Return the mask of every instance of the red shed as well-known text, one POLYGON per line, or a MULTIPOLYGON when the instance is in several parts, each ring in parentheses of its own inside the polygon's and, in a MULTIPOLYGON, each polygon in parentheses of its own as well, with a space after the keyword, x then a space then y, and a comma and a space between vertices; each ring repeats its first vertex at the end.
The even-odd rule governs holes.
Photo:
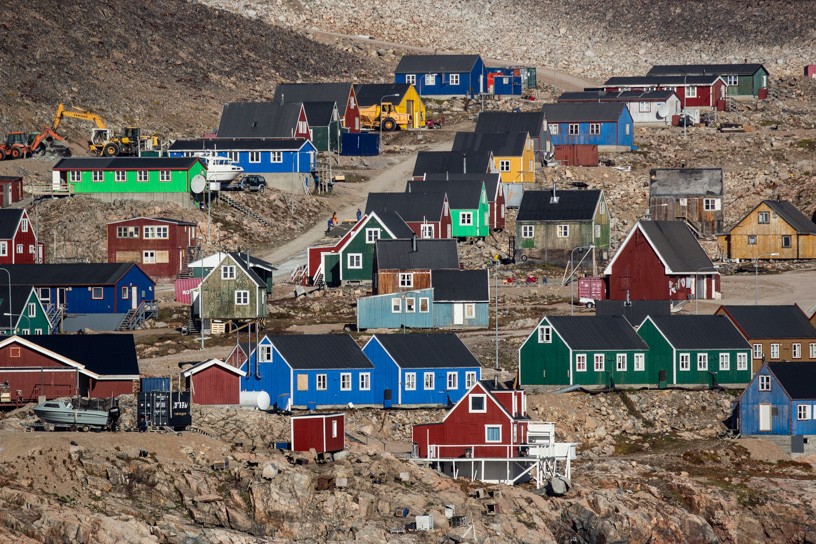
POLYGON ((11 204, 19 201, 23 199, 23 177, 7 176, 0 176, 0 208, 6 208, 11 204))
POLYGON ((0 209, 0 264, 35 264, 42 263, 43 245, 37 241, 36 234, 25 209, 0 209))
POLYGON ((240 395, 241 377, 247 375, 245 371, 216 359, 212 359, 197 364, 182 372, 187 389, 192 392, 192 402, 201 405, 238 405, 240 401, 240 395))
POLYGON ((807 77, 816 78, 816 65, 807 65, 804 70, 806 78, 807 77))
POLYGON ((344 413, 332 413, 320 414, 291 415, 291 450, 296 451, 308 451, 313 448, 317 453, 336 452, 345 449, 344 418, 344 413))
POLYGON ((196 241, 196 223, 172 219, 136 217, 136 218, 108 223, 107 228, 108 262, 113 263, 133 262, 138 264, 150 278, 155 280, 162 277, 174 277, 185 270, 191 259, 196 241))
POLYGON ((569 145, 558 145, 554 146, 554 156, 555 160, 560 161, 563 166, 598 166, 598 145, 572 144, 569 145))
POLYGON ((609 300, 623 300, 627 298, 627 290, 631 300, 686 300, 698 296, 703 299, 721 299, 720 284, 720 275, 688 226, 682 221, 638 221, 621 245, 619 249, 604 271, 608 282, 609 300))

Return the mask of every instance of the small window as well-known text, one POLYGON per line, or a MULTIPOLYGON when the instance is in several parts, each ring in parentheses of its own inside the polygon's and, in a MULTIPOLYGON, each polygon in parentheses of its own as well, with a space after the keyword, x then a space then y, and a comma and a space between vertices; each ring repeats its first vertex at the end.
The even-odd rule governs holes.
POLYGON ((753 358, 756 359, 762 359, 763 355, 763 346, 761 343, 757 343, 753 345, 753 358))
POLYGON ((77 183, 81 182, 81 172, 79 171, 70 171, 69 174, 69 181, 73 183, 77 183))
POLYGON ((419 299, 419 309, 420 313, 428 313, 429 311, 429 298, 425 297, 419 299))
POLYGON ((686 88, 686 95, 684 95, 688 98, 696 98, 697 96, 697 87, 695 86, 690 86, 686 88))
POLYGON ((502 172, 510 172, 511 170, 511 161, 509 160, 500 160, 499 163, 499 171, 502 172))
POLYGON ((738 85, 738 76, 736 75, 730 75, 726 76, 726 82, 727 86, 734 86, 738 85))
POLYGON ((414 74, 407 74, 406 77, 406 82, 407 84, 416 85, 416 75, 414 74))
POLYGON ((686 353, 681 353, 679 357, 679 367, 680 371, 690 371, 690 354, 686 353))
POLYGON ((352 377, 351 373, 341 373, 340 378, 340 387, 341 391, 351 391, 351 381, 352 377))
POLYGON ((460 215, 460 224, 463 226, 472 226, 473 224, 473 213, 471 212, 461 212, 460 215))
POLYGON ((719 353, 719 371, 730 371, 730 353, 719 353))
POLYGON ((768 375, 759 375, 758 390, 760 391, 771 391, 771 377, 768 375))
POLYGON ((130 288, 127 286, 123 286, 121 289, 121 298, 123 299, 127 299, 129 298, 130 288))
POLYGON ((435 74, 426 74, 424 78, 425 80, 425 85, 435 85, 435 82, 436 78, 435 74))
POLYGON ((791 246, 791 236, 789 235, 783 235, 782 238, 782 248, 790 248, 791 246))
POLYGON ((39 329, 35 329, 35 335, 41 335, 43 334, 43 330, 38 328, 39 329))
POLYGON ((156 262, 156 258, 155 251, 149 250, 143 252, 142 264, 155 264, 156 262))
POLYGON ((144 226, 144 239, 169 239, 169 226, 144 226))
POLYGON ((708 371, 708 354, 704 353, 699 353, 697 356, 697 371, 708 371))
POLYGON ((434 225, 430 224, 422 224, 421 227, 421 238, 426 239, 430 239, 434 238, 434 225))
POLYGON ((125 182, 126 180, 126 172, 123 170, 116 170, 114 176, 114 181, 117 182, 125 182))
POLYGON ((450 74, 449 79, 449 84, 458 86, 460 83, 460 75, 458 74, 450 74))
POLYGON ((569 225, 557 225, 557 237, 560 238, 565 238, 569 237, 569 225))
POLYGON ((136 226, 126 227, 121 226, 117 228, 117 238, 139 238, 139 233, 140 227, 136 226))
POLYGON ((558 135, 558 124, 554 123, 553 123, 549 125, 549 128, 551 135, 558 135))
POLYGON ((471 303, 469 303, 465 305, 464 309, 465 319, 475 319, 476 315, 475 308, 475 304, 471 303))
POLYGON ((576 354, 576 372, 587 372, 587 354, 576 354))
POLYGON ((392 298, 392 313, 401 313, 402 309, 401 304, 401 299, 399 298, 392 298))
POLYGON ((236 290, 235 293, 235 305, 241 305, 239 306, 249 305, 249 291, 245 290, 236 290))
POLYGON ((19 254, 23 253, 24 249, 24 245, 22 244, 17 244, 16 248, 16 252, 19 254))
POLYGON ((600 135, 601 131, 600 129, 601 125, 598 123, 591 123, 589 126, 589 131, 590 135, 600 135))
POLYGON ((21 222, 21 231, 24 232, 28 232, 28 220, 25 218, 23 218, 21 222))
POLYGON ((416 373, 411 372, 405 374, 405 390, 412 391, 416 390, 416 373))
POLYGON ((359 374, 359 390, 364 391, 369 391, 371 387, 370 374, 369 372, 359 374))
POLYGON ((271 345, 262 345, 258 347, 259 355, 259 362, 271 362, 273 359, 273 351, 271 345))
POLYGON ((231 161, 236 162, 238 162, 239 158, 239 152, 235 151, 231 151, 226 153, 227 158, 231 161))
POLYGON ((33 254, 35 253, 34 246, 35 245, 31 244, 27 247, 29 247, 29 254, 33 254))
POLYGON ((228 265, 230 266, 221 266, 221 280, 234 280, 236 272, 235 266, 228 265))
POLYGON ((742 371, 747 370, 748 366, 748 353, 737 353, 737 370, 742 371))
POLYGON ((36 303, 32 303, 34 302, 28 304, 27 311, 27 316, 30 318, 36 317, 36 303))
POLYGON ((579 129, 579 125, 577 124, 569 124, 568 128, 569 132, 569 135, 578 135, 580 131, 579 129))
POLYGON ((627 354, 616 354, 616 370, 623 372, 627 371, 627 354))
POLYGON ((758 223, 761 224, 768 224, 770 219, 770 213, 766 211, 764 212, 758 212, 758 223))
POLYGON ((332 438, 337 438, 338 434, 338 421, 336 420, 332 420, 332 424, 331 428, 332 438))
POLYGON ((549 326, 543 326, 538 329, 538 343, 552 343, 552 328, 549 326))
POLYGON ((376 243, 377 240, 380 239, 380 228, 366 228, 366 243, 371 244, 376 243))
POLYGON ((797 404, 797 420, 800 421, 811 420, 811 406, 807 404, 797 404))
POLYGON ((424 375, 424 390, 433 390, 435 387, 435 376, 433 372, 425 372, 424 375))
POLYGON ((630 135, 631 127, 630 129, 630 124, 626 123, 628 124, 625 124, 625 134, 626 136, 630 135))
POLYGON ((102 171, 93 171, 92 174, 92 181, 95 182, 103 182, 104 178, 104 172, 102 171))
POLYGON ((260 163, 261 161, 261 152, 259 151, 250 151, 248 155, 249 155, 249 162, 252 163, 260 163))
POLYGON ((137 171, 137 182, 147 182, 149 178, 148 177, 148 171, 146 170, 141 170, 137 171))
POLYGON ((413 273, 399 273, 399 284, 400 288, 413 288, 413 273))
POLYGON ((605 368, 605 354, 594 354, 594 372, 603 372, 605 368))
POLYGON ((800 359, 801 357, 801 343, 792 343, 791 348, 791 357, 795 359, 800 359))
POLYGON ((816 359, 816 343, 810 343, 809 346, 809 354, 811 359, 816 359))
POLYGON ((102 287, 92 287, 92 299, 95 300, 100 300, 104 298, 104 291, 102 287))
POLYGON ((757 241, 757 239, 756 235, 748 235, 748 237, 747 241, 748 245, 756 245, 757 241))
POLYGON ((776 343, 772 343, 770 346, 770 358, 773 359, 779 359, 780 357, 780 344, 776 343))
POLYGON ((489 443, 497 443, 501 442, 501 425, 486 425, 485 428, 486 430, 485 441, 489 443))
POLYGON ((716 211, 718 208, 717 203, 718 205, 718 199, 712 198, 704 198, 703 201, 704 207, 704 211, 716 211))
POLYGON ((4 241, 5 242, 0 242, 0 256, 7 256, 8 254, 8 243, 4 241))
POLYGON ((529 239, 534 237, 534 225, 522 225, 521 230, 522 234, 522 238, 529 239))
POLYGON ((470 395, 470 413, 486 413, 486 399, 485 395, 470 395))
POLYGON ((643 101, 639 102, 639 112, 642 113, 647 113, 651 112, 651 103, 647 101, 643 101))
POLYGON ((641 353, 635 353, 634 356, 634 371, 645 371, 645 354, 641 353))
POLYGON ((347 267, 350 269, 363 269, 362 262, 362 254, 348 254, 347 259, 347 267))
POLYGON ((171 180, 171 171, 169 170, 161 170, 160 172, 159 181, 162 182, 170 182, 171 180))
POLYGON ((50 289, 48 288, 40 288, 38 292, 40 301, 44 304, 46 305, 50 303, 50 289))
POLYGON ((468 390, 474 386, 476 382, 476 376, 477 376, 476 372, 472 372, 468 371, 470 372, 466 372, 466 384, 465 386, 468 390))
POLYGON ((415 302, 415 298, 411 297, 405 299, 405 303, 406 313, 414 313, 416 310, 415 302))
POLYGON ((447 372, 447 390, 454 390, 458 389, 458 372, 447 372))

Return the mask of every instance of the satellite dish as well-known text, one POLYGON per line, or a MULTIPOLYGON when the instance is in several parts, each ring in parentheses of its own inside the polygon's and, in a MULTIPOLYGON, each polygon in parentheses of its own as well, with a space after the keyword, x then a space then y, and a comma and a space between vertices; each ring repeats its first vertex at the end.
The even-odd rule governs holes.
POLYGON ((205 190, 207 182, 206 177, 200 174, 193 177, 190 184, 190 188, 193 193, 198 194, 202 193, 205 190))
POLYGON ((665 118, 669 116, 671 112, 671 107, 669 103, 664 103, 658 107, 657 113, 658 117, 663 118, 665 118))

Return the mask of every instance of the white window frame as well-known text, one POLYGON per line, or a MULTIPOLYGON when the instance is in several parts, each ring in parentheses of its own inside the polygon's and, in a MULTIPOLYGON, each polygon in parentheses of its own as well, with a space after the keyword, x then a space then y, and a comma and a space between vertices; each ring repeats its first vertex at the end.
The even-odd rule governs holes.
POLYGON ((580 133, 580 125, 576 123, 570 123, 568 126, 568 133, 570 136, 575 135, 579 135, 580 133))
POLYGON ((811 342, 809 345, 809 350, 810 358, 812 359, 816 359, 816 342, 811 342))
POLYGON ((601 124, 599 123, 590 123, 589 126, 589 134, 592 135, 600 135, 601 133, 601 124))
POLYGON ((340 391, 352 391, 352 373, 340 373, 340 391))
POLYGON ((104 180, 104 172, 100 170, 96 170, 92 171, 92 182, 97 183, 103 182, 104 180))
POLYGON ((594 354, 593 361, 593 367, 595 372, 603 372, 605 369, 605 354, 594 354))
POLYGON ((469 396, 468 407, 470 413, 487 413, 487 408, 486 395, 478 394, 473 394, 469 396), (482 409, 475 409, 473 406, 473 399, 482 399, 482 409))
POLYGON ((455 372, 447 372, 446 378, 447 390, 458 390, 458 373, 454 371, 455 372))
POLYGON ((416 391, 416 372, 406 372, 405 375, 405 383, 404 383, 406 391, 416 391))
POLYGON ((421 227, 421 238, 426 239, 430 239, 434 238, 435 225, 431 224, 422 224, 421 227))
POLYGON ((399 273, 399 288, 413 288, 413 273, 399 273))
POLYGON ((587 372, 587 353, 575 354, 575 364, 576 372, 587 372))
POLYGON ((473 226, 473 212, 460 212, 460 226, 473 226))
POLYGON ((236 270, 234 265, 225 265, 221 267, 221 280, 234 280, 236 276, 236 270))
POLYGON ((794 359, 801 359, 802 351, 801 343, 792 343, 791 346, 791 358, 794 359))
POLYGON ((429 305, 430 299, 427 297, 421 297, 419 300, 419 312, 422 313, 429 313, 430 309, 430 303, 429 305))
POLYGON ((29 244, 29 254, 33 254, 35 253, 34 246, 33 244, 29 244))
POLYGON ((558 225, 557 226, 557 237, 560 238, 568 238, 569 236, 569 230, 570 225, 566 224, 560 224, 558 225))
POLYGON ((679 356, 679 371, 690 371, 690 353, 680 353, 679 356))
POLYGON ((627 372, 627 356, 624 352, 623 354, 619 353, 620 354, 616 354, 616 371, 623 372, 627 372))
POLYGON ((239 152, 237 151, 230 151, 225 154, 230 161, 237 162, 239 161, 239 152))
POLYGON ((407 84, 416 85, 416 75, 414 74, 406 74, 406 82, 407 84))
POLYGON ((538 343, 552 343, 552 327, 547 325, 539 327, 538 332, 538 343))
POLYGON ((362 260, 362 253, 349 253, 347 256, 347 269, 363 269, 362 260))
POLYGON ((729 86, 735 86, 739 84, 739 77, 736 75, 730 75, 726 76, 726 85, 729 86))
POLYGON ((39 328, 38 328, 36 329, 35 330, 35 335, 41 335, 43 334, 43 330, 39 328))
POLYGON ((426 85, 433 86, 437 83, 435 83, 436 79, 436 75, 434 74, 425 74, 424 79, 424 84, 426 85))
POLYGON ((147 170, 140 170, 138 171, 137 172, 137 182, 148 182, 149 180, 149 174, 147 170))
POLYGON ((558 135, 559 131, 558 127, 560 126, 556 123, 551 123, 549 126, 549 130, 551 135, 558 135))
POLYGON ((405 309, 406 313, 415 313, 416 311, 416 299, 413 297, 406 297, 405 302, 405 309))
POLYGON ((42 303, 46 305, 50 303, 51 298, 50 297, 50 289, 46 287, 45 288, 41 288, 37 290, 38 297, 42 303))
POLYGON ((719 371, 730 371, 730 353, 719 353, 719 371))
POLYGON ((697 353, 697 371, 708 371, 708 353, 697 353))
POLYGON ((754 360, 755 359, 762 359, 763 355, 763 345, 760 343, 754 343, 753 346, 752 352, 754 360))
POLYGON ((19 254, 23 253, 24 247, 24 245, 22 244, 17 244, 16 248, 16 252, 19 254))
POLYGON ((686 87, 685 96, 687 98, 697 98, 698 96, 697 90, 697 86, 688 86, 686 87))
POLYGON ((122 170, 116 170, 114 173, 114 181, 117 182, 126 182, 126 171, 122 170))
POLYGON ((477 373, 473 371, 467 371, 465 375, 466 380, 465 385, 465 389, 469 390, 475 385, 476 381, 477 373))
POLYGON ((144 250, 142 257, 142 264, 156 264, 156 252, 153 250, 144 250))
POLYGON ((359 391, 371 391, 371 373, 369 372, 359 373, 359 391))
POLYGON ((25 233, 26 232, 28 232, 28 220, 25 218, 23 218, 21 222, 21 231, 25 233))
POLYGON ((261 152, 259 151, 249 151, 248 154, 248 162, 251 163, 260 163, 261 161, 261 152))
POLYGON ((651 103, 647 101, 640 101, 638 111, 641 113, 650 113, 651 111, 651 103))
POLYGON ((249 306, 249 290, 236 290, 234 295, 235 305, 238 306, 249 306))
POLYGON ((748 369, 748 353, 737 353, 737 371, 743 371, 748 369))
POLYGON ((634 353, 634 371, 645 371, 645 354, 641 353, 634 353))
POLYGON ((464 319, 475 319, 476 317, 475 303, 466 303, 464 306, 464 319))
POLYGON ((172 178, 171 175, 171 171, 169 170, 160 170, 159 173, 159 181, 162 182, 170 182, 172 178))
POLYGON ((502 425, 485 425, 485 443, 493 444, 502 442, 501 436, 502 432, 502 425), (498 429, 499 435, 498 440, 493 440, 489 439, 490 431, 492 429, 498 429))
POLYGON ((781 351, 779 343, 771 343, 770 346, 770 359, 779 359, 781 351))
POLYGON ((431 390, 435 389, 435 374, 432 372, 424 372, 423 375, 423 380, 424 390, 431 390))
POLYGON ((456 86, 460 85, 460 74, 449 74, 449 84, 452 85, 456 85, 456 86))
POLYGON ((792 238, 790 235, 783 235, 781 238, 781 247, 784 248, 791 248, 792 238))
POLYGON ((316 374, 316 391, 327 391, 327 374, 316 374))
POLYGON ((769 224, 770 222, 770 212, 766 211, 761 211, 759 212, 758 213, 758 224, 769 224))
POLYGON ((811 419, 811 405, 807 404, 797 404, 797 421, 806 421, 811 419))
POLYGON ((36 303, 32 302, 28 304, 27 311, 27 315, 29 318, 36 317, 36 303))
POLYGON ((4 241, 0 243, 0 256, 7 256, 8 254, 8 242, 4 241))
POLYGON ((507 159, 500 159, 499 162, 499 171, 502 172, 511 172, 511 160, 507 159))
POLYGON ((335 419, 330 422, 332 423, 331 430, 331 434, 332 438, 336 438, 338 434, 338 421, 335 419))
POLYGON ((377 228, 366 228, 366 244, 374 244, 380 237, 381 229, 377 228))
POLYGON ((82 181, 81 176, 81 171, 69 171, 69 182, 75 183, 79 183, 82 181))
POLYGON ((282 163, 283 161, 283 152, 281 151, 271 151, 270 154, 270 162, 273 163, 282 163))
POLYGON ((765 392, 771 391, 772 386, 771 385, 771 379, 770 375, 760 375, 758 379, 758 391, 765 392))
POLYGON ((118 226, 117 229, 117 233, 116 237, 119 239, 130 239, 139 238, 140 226, 118 226))
POLYGON ((703 205, 704 211, 717 211, 717 203, 718 199, 714 198, 703 198, 703 205))
POLYGON ((534 225, 522 225, 521 228, 522 238, 525 239, 530 239, 534 237, 534 225))
POLYGON ((400 298, 398 297, 394 297, 393 299, 392 297, 391 305, 392 313, 401 313, 402 311, 402 302, 400 298))
POLYGON ((91 287, 92 299, 93 300, 103 300, 104 298, 104 288, 102 287, 91 287), (99 294, 99 296, 97 296, 97 291, 99 294))
POLYGON ((154 225, 152 226, 144 226, 143 233, 144 239, 169 239, 169 226, 154 225))
POLYGON ((257 354, 259 362, 271 362, 273 359, 273 347, 268 344, 258 345, 257 354))

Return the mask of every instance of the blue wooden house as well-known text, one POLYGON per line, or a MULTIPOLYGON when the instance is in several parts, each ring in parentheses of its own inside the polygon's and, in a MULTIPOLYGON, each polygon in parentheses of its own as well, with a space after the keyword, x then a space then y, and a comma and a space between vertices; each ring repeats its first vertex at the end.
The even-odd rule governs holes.
POLYGON ((472 98, 487 91, 487 73, 484 63, 479 55, 405 55, 401 59, 394 72, 395 76, 394 83, 406 83, 414 85, 420 96, 448 97, 459 96, 472 98))
POLYGON ((479 362, 457 336, 452 333, 437 334, 380 334, 373 336, 363 348, 363 352, 374 364, 381 373, 381 385, 384 389, 384 407, 401 406, 450 405, 459 401, 470 388, 481 378, 481 366, 479 362))
POLYGON ((179 157, 192 156, 208 151, 216 152, 220 156, 227 157, 243 168, 245 174, 283 174, 291 177, 292 173, 299 174, 309 174, 314 170, 316 149, 310 141, 300 138, 274 139, 237 139, 215 138, 204 139, 176 140, 168 149, 170 157, 179 157))
POLYGON ((602 103, 560 103, 543 105, 542 110, 546 115, 553 144, 557 146, 568 145, 599 145, 599 151, 630 151, 634 145, 633 134, 633 119, 625 103, 602 103))
POLYGON ((739 430, 744 435, 816 435, 816 376, 816 363, 800 362, 765 362, 738 399, 739 430))
POLYGON ((254 352, 250 353, 249 360, 239 367, 248 374, 241 378, 241 391, 265 391, 270 395, 271 403, 288 410, 293 408, 310 409, 352 406, 382 406, 384 401, 382 380, 375 367, 349 335, 328 335, 266 335, 258 344, 254 352))

